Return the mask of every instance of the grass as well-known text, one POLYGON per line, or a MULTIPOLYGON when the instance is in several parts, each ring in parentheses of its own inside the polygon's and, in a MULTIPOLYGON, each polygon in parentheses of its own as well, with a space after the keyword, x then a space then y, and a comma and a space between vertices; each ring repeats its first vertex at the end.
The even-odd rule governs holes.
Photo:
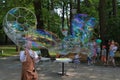
MULTIPOLYGON (((20 53, 17 51, 16 50, 16 46, 11 45, 7 45, 5 46, 0 46, 0 57, 7 57, 17 55, 20 53), (1 54, 1 50, 3 50, 3 54, 1 54)), ((57 54, 55 52, 51 52, 50 50, 49 54, 52 56, 55 56, 57 54)), ((32 49, 35 51, 39 49, 34 49, 36 48, 32 49)))
MULTIPOLYGON (((0 46, 0 57, 7 57, 17 55, 19 55, 19 53, 20 52, 16 51, 16 46, 13 46, 9 45, 11 46, 7 45, 9 46, 0 46), (3 54, 1 54, 1 50, 3 50, 3 54)), ((117 51, 115 57, 117 64, 120 64, 120 51, 117 51)), ((49 52, 50 56, 54 58, 55 56, 56 58, 56 53, 53 49, 52 51, 50 50, 49 52)), ((35 51, 40 50, 38 49, 32 49, 35 51)))
POLYGON ((0 56, 2 57, 4 57, 16 55, 19 53, 16 51, 16 47, 15 46, 11 46, 7 45, 9 46, 1 46, 0 49, 0 56), (1 51, 3 51, 3 54, 1 54, 1 51))
MULTIPOLYGON (((16 46, 14 45, 7 45, 5 46, 0 46, 0 57, 5 57, 9 56, 18 55, 19 53, 20 52, 16 51, 16 46), (1 54, 1 50, 3 50, 3 54, 1 54)), ((50 56, 56 56, 56 52, 55 54, 54 50, 50 51, 52 50, 49 51, 50 56)), ((117 51, 115 56, 118 57, 120 57, 120 51, 117 51)), ((33 49, 34 51, 39 50, 38 48, 35 48, 33 49)))

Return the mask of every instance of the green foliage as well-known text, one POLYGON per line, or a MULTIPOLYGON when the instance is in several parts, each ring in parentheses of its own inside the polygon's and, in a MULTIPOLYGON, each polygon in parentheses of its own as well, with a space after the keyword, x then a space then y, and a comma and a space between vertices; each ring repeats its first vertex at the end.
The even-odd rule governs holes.
POLYGON ((34 9, 32 2, 33 0, 5 0, 5 3, 3 4, 3 3, 0 3, 0 12, 2 12, 0 13, 0 39, 3 39, 1 40, 2 42, 5 41, 3 37, 5 36, 5 34, 3 30, 3 27, 2 24, 3 24, 3 20, 8 11, 11 9, 15 7, 25 7, 28 8, 33 11, 34 9), (3 40, 3 41, 2 40, 3 40))
POLYGON ((88 14, 88 15, 93 17, 98 18, 98 6, 99 0, 89 0, 89 4, 87 4, 83 1, 81 4, 81 8, 80 6, 81 10, 81 14, 82 13, 88 14))
POLYGON ((2 38, 4 33, 3 29, 4 28, 0 29, 0 35, 2 38))
MULTIPOLYGON (((56 34, 61 38, 63 37, 62 33, 61 32, 60 27, 62 23, 61 17, 56 13, 53 10, 53 8, 61 8, 61 10, 63 6, 63 2, 65 6, 69 7, 68 4, 73 0, 41 0, 42 6, 42 14, 43 14, 42 16, 44 24, 44 27, 45 29, 50 31, 56 34), (53 7, 52 9, 52 4, 51 4, 53 1, 53 7)), ((115 17, 109 19, 109 14, 112 10, 112 0, 106 0, 107 4, 106 5, 106 16, 104 17, 108 18, 107 24, 106 29, 107 27, 107 34, 105 35, 109 35, 110 38, 116 38, 114 39, 119 40, 119 35, 117 34, 120 34, 120 29, 119 31, 120 26, 119 28, 120 22, 118 21, 120 21, 119 17, 120 13, 120 1, 118 0, 117 1, 117 11, 118 9, 117 13, 118 15, 115 19, 115 17)), ((0 2, 0 9, 1 13, 0 18, 0 35, 4 35, 3 28, 2 30, 2 25, 3 19, 6 14, 11 8, 18 7, 25 7, 33 11, 34 13, 34 8, 33 1, 35 0, 4 0, 6 1, 3 5, 3 3, 1 4, 0 2)), ((85 2, 85 0, 81 2, 80 7, 81 13, 84 13, 94 17, 98 20, 99 20, 99 14, 98 16, 99 10, 98 12, 99 8, 99 0, 88 0, 88 2, 85 2)), ((73 8, 77 8, 77 4, 76 2, 72 2, 73 8)), ((97 33, 99 33, 98 27, 96 30, 97 33)), ((65 21, 67 20, 66 18, 65 21)), ((76 1, 78 0, 74 0, 76 1)), ((39 10, 38 11, 39 13, 39 10)))
POLYGON ((49 9, 43 8, 42 11, 44 14, 43 15, 44 27, 45 29, 54 33, 58 35, 60 35, 61 32, 60 31, 61 19, 58 15, 58 14, 52 11, 47 10, 49 9), (49 26, 48 27, 48 25, 49 25, 49 26))
POLYGON ((0 56, 4 57, 9 56, 18 55, 18 52, 16 52, 16 47, 14 46, 1 46, 0 49, 0 56), (3 50, 3 54, 1 54, 1 50, 3 50))
POLYGON ((107 35, 109 35, 109 38, 114 40, 119 41, 120 39, 119 35, 120 37, 119 33, 120 35, 120 25, 119 27, 120 23, 120 18, 118 17, 113 17, 108 20, 107 29, 107 35))

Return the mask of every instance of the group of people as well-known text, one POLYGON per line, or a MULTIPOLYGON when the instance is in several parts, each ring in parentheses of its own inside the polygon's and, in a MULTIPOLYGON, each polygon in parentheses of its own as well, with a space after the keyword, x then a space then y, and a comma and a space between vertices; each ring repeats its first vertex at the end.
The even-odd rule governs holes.
MULTIPOLYGON (((96 63, 98 61, 100 61, 105 65, 109 64, 109 62, 112 62, 113 66, 116 66, 114 57, 116 52, 118 48, 118 46, 117 41, 116 43, 113 39, 109 45, 109 47, 108 51, 107 51, 106 47, 107 49, 106 45, 102 45, 102 49, 100 46, 100 44, 97 44, 95 40, 96 39, 92 39, 90 43, 88 45, 90 50, 87 58, 88 64, 89 65, 96 63), (108 56, 107 54, 108 53, 108 56)), ((38 75, 35 68, 35 63, 39 62, 40 58, 37 53, 36 53, 31 49, 32 45, 31 41, 27 41, 24 48, 24 51, 21 51, 20 54, 20 60, 22 63, 22 69, 21 80, 38 80, 38 75)), ((80 59, 79 55, 76 53, 74 61, 74 63, 78 64, 79 63, 81 62, 79 61, 80 59)))
POLYGON ((89 53, 87 58, 88 64, 89 65, 93 64, 99 61, 101 61, 104 65, 108 65, 111 61, 114 67, 115 65, 116 67, 114 56, 115 58, 115 54, 118 49, 118 43, 113 40, 109 43, 109 45, 108 49, 106 45, 102 45, 102 46, 101 48, 100 44, 96 43, 95 39, 94 39, 90 42, 89 46, 90 50, 90 53, 89 53))

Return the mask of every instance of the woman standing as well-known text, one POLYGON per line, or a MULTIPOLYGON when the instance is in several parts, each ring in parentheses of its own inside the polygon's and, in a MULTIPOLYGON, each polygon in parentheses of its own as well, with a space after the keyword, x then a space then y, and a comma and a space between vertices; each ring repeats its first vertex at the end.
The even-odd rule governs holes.
POLYGON ((108 63, 109 61, 112 62, 113 66, 115 67, 116 66, 114 56, 115 56, 115 52, 116 52, 118 48, 116 43, 114 41, 113 39, 110 45, 109 52, 109 56, 108 63))

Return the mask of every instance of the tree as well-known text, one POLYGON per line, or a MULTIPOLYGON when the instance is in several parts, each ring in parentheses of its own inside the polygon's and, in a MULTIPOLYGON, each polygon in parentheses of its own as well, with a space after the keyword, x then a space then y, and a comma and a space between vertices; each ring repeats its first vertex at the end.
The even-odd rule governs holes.
POLYGON ((80 13, 80 0, 77 0, 77 13, 80 13))
POLYGON ((70 33, 72 36, 72 16, 73 18, 72 10, 73 6, 72 5, 72 0, 70 0, 70 33))
POLYGON ((37 29, 44 29, 44 27, 42 15, 42 0, 35 0, 33 1, 35 13, 37 20, 37 29))
MULTIPOLYGON (((106 38, 105 37, 106 28, 105 30, 106 27, 106 16, 105 18, 106 14, 106 7, 105 9, 106 5, 106 0, 99 0, 99 18, 100 32, 100 38, 104 41, 105 41, 106 38)), ((104 43, 104 42, 103 42, 103 43, 104 43)))
POLYGON ((117 6, 117 3, 119 3, 117 0, 107 0, 107 12, 110 12, 106 14, 109 14, 105 16, 107 16, 107 22, 106 29, 107 27, 106 34, 111 41, 112 39, 118 42, 119 42, 119 41, 120 37, 119 39, 120 29, 119 31, 120 25, 119 27, 120 23, 120 19, 118 11, 119 13, 118 9, 119 11, 119 4, 117 6))
POLYGON ((113 10, 112 8, 113 12, 113 15, 116 16, 117 14, 117 5, 116 7, 117 3, 116 0, 112 0, 112 4, 113 10))
MULTIPOLYGON (((35 13, 37 20, 37 29, 43 29, 48 30, 52 32, 53 32, 59 36, 63 35, 62 34, 60 30, 60 27, 63 19, 63 22, 67 21, 70 27, 69 26, 70 32, 69 30, 70 34, 72 34, 72 30, 71 27, 72 27, 71 23, 72 17, 74 14, 72 14, 72 10, 75 9, 77 9, 77 13, 89 14, 87 15, 94 17, 99 21, 100 29, 100 36, 103 40, 104 42, 104 39, 108 39, 106 36, 110 38, 114 37, 115 39, 119 40, 119 36, 116 34, 119 34, 120 16, 120 1, 118 0, 16 0, 3 0, 6 1, 2 7, 0 11, 1 11, 0 20, 0 24, 2 24, 3 19, 9 9, 16 7, 25 7, 35 12, 35 13), (63 16, 61 21, 61 16, 58 15, 56 11, 55 13, 55 9, 65 9, 63 10, 65 14, 63 16), (64 5, 62 5, 62 2, 64 2, 64 5), (67 16, 67 18, 63 18, 63 17, 67 16), (70 11, 70 16, 69 13, 69 9, 70 11), (114 30, 116 31, 113 31, 114 30)), ((1 34, 5 35, 2 30, 1 30, 0 34, 1 34)), ((0 38, 2 38, 3 40, 3 36, 0 36, 0 38)), ((6 36, 6 43, 7 41, 8 40, 6 36)), ((2 28, 2 25, 0 25, 1 29, 2 28)), ((4 37, 4 41, 5 41, 5 36, 4 37)), ((63 25, 64 27, 64 24, 63 25)))

